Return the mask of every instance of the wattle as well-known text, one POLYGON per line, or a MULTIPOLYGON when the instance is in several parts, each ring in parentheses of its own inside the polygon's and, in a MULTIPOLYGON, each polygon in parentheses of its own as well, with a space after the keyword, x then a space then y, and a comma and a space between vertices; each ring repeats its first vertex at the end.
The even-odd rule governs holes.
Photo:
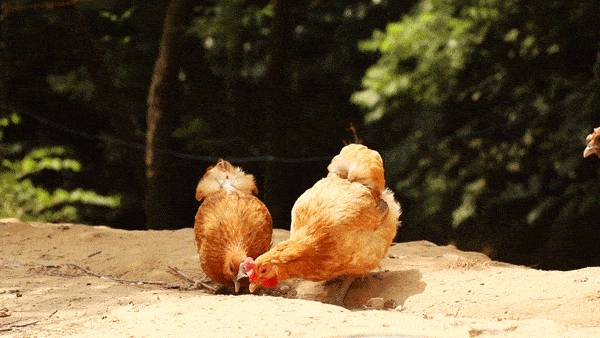
POLYGON ((253 282, 257 280, 257 276, 254 272, 254 270, 250 270, 246 272, 246 273, 248 277, 250 282, 253 282))
POLYGON ((271 278, 270 278, 263 280, 261 284, 265 287, 272 288, 276 286, 277 286, 278 282, 277 278, 273 277, 271 278))

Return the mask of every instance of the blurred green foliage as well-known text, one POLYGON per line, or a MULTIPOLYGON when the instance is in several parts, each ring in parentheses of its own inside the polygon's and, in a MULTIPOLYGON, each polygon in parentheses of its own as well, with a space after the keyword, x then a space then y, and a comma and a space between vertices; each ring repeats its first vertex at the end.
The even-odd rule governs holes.
MULTIPOLYGON (((2 198, 0 202, 0 218, 16 218, 27 220, 73 222, 82 220, 82 213, 88 208, 93 207, 105 209, 114 209, 119 207, 119 196, 103 196, 92 191, 79 188, 68 190, 61 188, 50 189, 39 183, 40 177, 52 175, 60 177, 80 172, 81 168, 80 162, 68 157, 66 150, 62 147, 47 147, 34 149, 26 154, 21 158, 15 159, 2 158, 0 165, 0 194, 2 198)), ((20 121, 18 115, 13 113, 5 117, 0 117, 0 132, 7 127, 20 121)), ((17 149, 11 149, 10 145, 3 144, 1 150, 11 157, 15 157, 11 152, 17 152, 17 149)), ((0 142, 2 142, 2 134, 0 133, 0 142)))
POLYGON ((362 81, 363 89, 353 94, 353 101, 365 108, 367 121, 374 126, 389 125, 389 135, 380 139, 386 146, 386 158, 392 169, 387 171, 398 192, 411 204, 407 208, 408 222, 415 237, 427 232, 439 241, 454 240, 468 248, 479 250, 486 248, 497 257, 525 263, 532 260, 546 266, 569 265, 568 253, 577 245, 581 260, 600 254, 597 244, 581 239, 590 236, 597 238, 599 209, 598 190, 600 166, 582 158, 581 153, 585 135, 600 122, 600 31, 594 23, 599 19, 600 5, 597 1, 559 1, 543 2, 476 0, 466 1, 424 0, 399 21, 388 24, 385 31, 375 31, 372 38, 361 43, 362 50, 380 53, 379 61, 368 69, 362 81))

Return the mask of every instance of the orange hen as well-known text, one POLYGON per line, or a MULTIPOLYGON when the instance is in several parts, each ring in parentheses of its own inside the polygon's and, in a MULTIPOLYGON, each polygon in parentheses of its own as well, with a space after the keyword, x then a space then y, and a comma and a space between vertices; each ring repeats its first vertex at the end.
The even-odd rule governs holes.
POLYGON ((293 207, 290 238, 278 244, 255 260, 247 259, 243 266, 250 280, 250 292, 259 286, 274 287, 279 281, 291 278, 301 278, 314 281, 325 281, 341 276, 355 277, 364 276, 377 266, 384 257, 396 234, 401 212, 400 205, 394 198, 392 191, 385 188, 383 162, 379 153, 359 144, 350 144, 342 149, 339 155, 335 156, 328 167, 328 176, 320 180, 298 198, 293 207))
POLYGON ((586 140, 587 144, 586 148, 585 148, 583 153, 583 157, 587 157, 593 154, 594 154, 600 158, 600 127, 596 128, 594 128, 593 132, 587 136, 586 140))
POLYGON ((224 285, 229 285, 233 282, 236 292, 239 292, 239 280, 246 275, 238 274, 240 266, 246 257, 256 257, 269 249, 272 235, 272 218, 267 208, 255 195, 257 190, 253 176, 223 160, 219 160, 215 166, 208 168, 198 185, 196 191, 196 199, 202 202, 195 217, 195 237, 202 268, 206 275, 214 281, 224 285))

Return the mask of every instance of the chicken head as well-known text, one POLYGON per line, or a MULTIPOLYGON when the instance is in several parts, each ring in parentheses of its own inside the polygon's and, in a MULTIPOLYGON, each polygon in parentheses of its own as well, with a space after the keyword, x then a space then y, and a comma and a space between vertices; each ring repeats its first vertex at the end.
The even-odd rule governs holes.
POLYGON ((269 263, 265 263, 255 262, 252 258, 248 257, 242 264, 243 269, 244 273, 248 276, 250 284, 249 287, 250 292, 253 292, 260 286, 268 288, 272 288, 278 286, 279 280, 276 266, 269 263))

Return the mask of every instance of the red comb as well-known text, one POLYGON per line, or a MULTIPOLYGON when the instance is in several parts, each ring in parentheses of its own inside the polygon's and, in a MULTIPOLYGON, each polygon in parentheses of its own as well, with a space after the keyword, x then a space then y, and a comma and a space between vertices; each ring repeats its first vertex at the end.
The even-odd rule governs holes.
POLYGON ((250 279, 254 274, 255 263, 253 259, 254 258, 249 257, 246 257, 243 263, 244 270, 250 279))

